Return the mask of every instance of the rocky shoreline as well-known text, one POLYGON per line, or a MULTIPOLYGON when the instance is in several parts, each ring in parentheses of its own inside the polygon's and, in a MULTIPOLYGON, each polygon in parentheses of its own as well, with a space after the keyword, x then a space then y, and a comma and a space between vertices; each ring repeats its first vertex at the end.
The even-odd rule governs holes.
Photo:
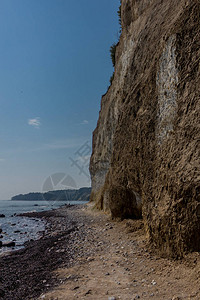
POLYGON ((200 299, 200 253, 196 252, 188 254, 181 260, 170 260, 166 258, 162 258, 149 248, 147 239, 145 234, 142 220, 125 220, 121 222, 111 219, 109 215, 94 210, 93 203, 83 205, 65 206, 55 210, 36 213, 29 213, 25 215, 34 218, 40 218, 47 223, 47 228, 40 240, 27 242, 25 248, 5 256, 0 257, 0 299, 7 300, 24 300, 28 299, 63 300, 86 299, 110 300, 127 299, 179 300, 200 299))
POLYGON ((70 266, 73 260, 75 254, 75 250, 73 246, 74 238, 72 241, 70 234, 73 232, 79 232, 78 237, 79 241, 84 234, 77 219, 76 221, 69 212, 74 209, 78 210, 84 205, 75 205, 73 206, 66 206, 59 209, 49 211, 41 212, 28 213, 21 215, 34 218, 41 218, 47 222, 47 228, 42 237, 38 240, 33 240, 25 243, 25 248, 20 250, 14 251, 0 257, 0 299, 12 300, 19 299, 36 299, 42 292, 47 290, 60 283, 53 275, 52 271, 61 266, 70 266))

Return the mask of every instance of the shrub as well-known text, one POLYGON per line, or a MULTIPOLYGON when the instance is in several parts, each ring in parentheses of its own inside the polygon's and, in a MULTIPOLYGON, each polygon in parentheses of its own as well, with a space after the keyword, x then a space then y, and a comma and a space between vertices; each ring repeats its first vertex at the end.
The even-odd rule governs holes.
POLYGON ((114 68, 115 66, 115 56, 117 43, 113 43, 110 48, 110 54, 113 66, 114 68))
POLYGON ((118 18, 119 22, 120 28, 120 34, 121 32, 122 25, 121 16, 121 6, 120 4, 118 11, 117 12, 118 16, 119 20, 118 18))

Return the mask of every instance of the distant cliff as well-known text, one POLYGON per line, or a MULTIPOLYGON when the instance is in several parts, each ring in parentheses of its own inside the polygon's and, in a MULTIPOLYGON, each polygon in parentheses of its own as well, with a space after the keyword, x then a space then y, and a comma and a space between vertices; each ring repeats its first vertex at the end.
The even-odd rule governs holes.
POLYGON ((93 135, 93 151, 90 164, 90 170, 92 181, 92 188, 91 201, 95 202, 97 208, 110 212, 113 217, 128 218, 139 218, 143 216, 147 235, 152 246, 159 249, 160 254, 173 257, 181 256, 188 251, 200 251, 200 80, 200 2, 196 0, 181 0, 174 2, 174 0, 122 0, 121 7, 121 15, 122 31, 115 55, 115 69, 113 81, 107 93, 102 98, 98 123, 93 135))
POLYGON ((11 198, 11 200, 16 200, 35 201, 45 201, 43 200, 50 201, 89 201, 91 190, 92 189, 88 187, 84 187, 77 190, 70 189, 66 190, 59 190, 51 191, 43 193, 33 193, 23 194, 17 195, 11 198))

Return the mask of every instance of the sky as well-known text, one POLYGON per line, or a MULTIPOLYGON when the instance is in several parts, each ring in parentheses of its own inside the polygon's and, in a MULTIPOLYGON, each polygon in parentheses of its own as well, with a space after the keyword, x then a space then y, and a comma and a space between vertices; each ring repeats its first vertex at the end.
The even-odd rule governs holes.
POLYGON ((113 71, 109 50, 110 46, 118 39, 119 26, 117 12, 121 1, 113 0, 0 0, 0 200, 8 199, 17 194, 47 190, 47 182, 51 181, 53 189, 88 186, 91 184, 88 174, 88 165, 91 152, 92 133, 96 126, 100 107, 101 96, 106 92, 109 85, 109 79, 113 71))

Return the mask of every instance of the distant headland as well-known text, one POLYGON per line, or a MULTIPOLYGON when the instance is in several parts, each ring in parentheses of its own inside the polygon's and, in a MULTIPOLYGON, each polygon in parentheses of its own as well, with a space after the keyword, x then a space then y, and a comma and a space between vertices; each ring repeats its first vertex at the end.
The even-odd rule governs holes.
POLYGON ((91 189, 90 187, 82 187, 84 188, 76 189, 59 190, 49 191, 44 193, 40 192, 34 192, 26 194, 20 194, 12 197, 11 200, 32 201, 45 201, 43 200, 50 201, 89 201, 90 197, 91 189))

